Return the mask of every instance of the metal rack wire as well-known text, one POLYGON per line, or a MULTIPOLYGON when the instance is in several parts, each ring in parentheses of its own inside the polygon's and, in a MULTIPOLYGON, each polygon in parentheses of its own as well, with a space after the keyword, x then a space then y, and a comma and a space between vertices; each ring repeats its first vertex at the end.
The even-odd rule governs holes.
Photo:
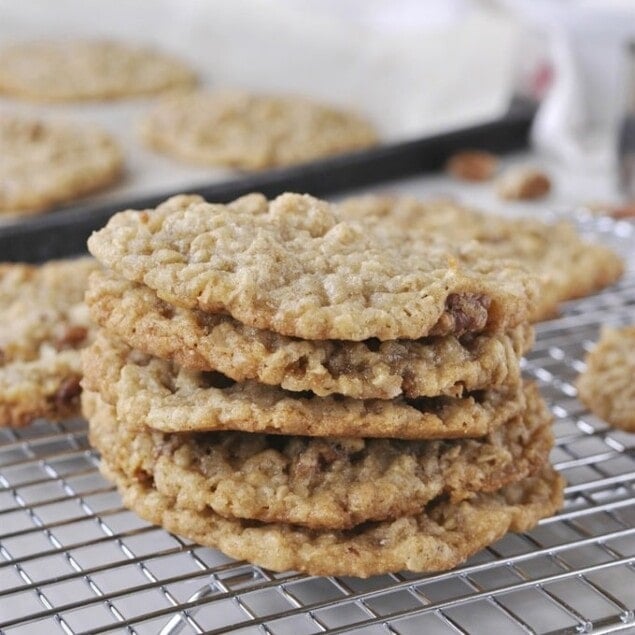
MULTIPOLYGON (((635 322, 635 275, 632 270, 617 287, 591 298, 570 304, 562 318, 538 326, 537 345, 525 361, 525 373, 538 381, 554 413, 557 445, 551 458, 568 479, 566 506, 558 516, 547 518, 530 533, 509 535, 455 571, 429 576, 394 574, 363 580, 344 578, 310 578, 296 574, 274 574, 180 539, 149 525, 121 507, 119 496, 97 471, 97 457, 87 443, 85 425, 81 420, 55 424, 42 421, 22 430, 0 429, 0 633, 84 632, 177 633, 346 633, 527 633, 635 631, 635 436, 614 430, 583 409, 575 397, 574 378, 583 367, 584 352, 594 343, 601 323, 623 324, 635 322)), ((635 252, 635 229, 632 224, 580 217, 581 230, 599 236, 623 253, 635 252)))

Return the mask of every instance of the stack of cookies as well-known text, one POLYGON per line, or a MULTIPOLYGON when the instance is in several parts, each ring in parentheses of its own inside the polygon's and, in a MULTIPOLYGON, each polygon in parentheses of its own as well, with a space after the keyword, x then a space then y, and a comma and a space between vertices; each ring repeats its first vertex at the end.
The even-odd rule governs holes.
POLYGON ((536 281, 513 261, 495 261, 476 243, 458 245, 389 232, 357 220, 342 221, 337 208, 307 195, 285 194, 270 202, 255 193, 226 205, 210 204, 196 196, 176 196, 153 210, 120 212, 89 239, 89 249, 106 269, 92 275, 86 302, 100 329, 93 344, 84 353, 84 406, 93 445, 102 453, 102 471, 117 484, 127 506, 146 519, 197 542, 275 570, 300 570, 313 574, 366 576, 391 570, 434 571, 449 569, 510 531, 523 531, 560 507, 563 482, 547 462, 552 440, 549 413, 536 388, 520 379, 519 358, 532 344, 532 331, 527 321, 536 300, 536 281))

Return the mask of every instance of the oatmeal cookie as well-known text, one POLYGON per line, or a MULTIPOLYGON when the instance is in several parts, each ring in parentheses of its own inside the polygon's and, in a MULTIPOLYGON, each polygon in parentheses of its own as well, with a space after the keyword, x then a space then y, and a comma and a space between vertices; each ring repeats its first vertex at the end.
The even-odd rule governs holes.
POLYGON ((266 524, 251 520, 224 519, 210 509, 198 510, 182 507, 178 497, 160 494, 155 487, 152 474, 140 473, 128 474, 118 465, 102 459, 101 470, 105 476, 116 483, 125 505, 146 520, 203 545, 220 549, 232 558, 244 559, 266 568, 278 571, 296 570, 313 575, 341 575, 367 577, 377 574, 402 571, 429 572, 448 570, 462 563, 470 556, 501 538, 509 531, 520 532, 529 530, 541 519, 554 513, 562 506, 564 481, 551 467, 545 467, 540 473, 493 493, 481 493, 457 504, 443 498, 432 500, 420 513, 395 520, 367 524, 348 530, 328 530, 318 531, 287 524, 266 524))
POLYGON ((284 194, 269 203, 262 195, 252 194, 225 205, 207 203, 199 196, 174 196, 154 210, 121 212, 112 217, 106 226, 89 237, 89 250, 105 265, 130 280, 144 284, 155 290, 160 298, 172 304, 213 313, 227 313, 243 324, 303 339, 384 340, 509 329, 525 321, 535 300, 536 280, 514 261, 498 261, 474 243, 462 247, 424 239, 406 240, 403 235, 374 230, 365 223, 341 221, 336 207, 307 195, 284 194))
POLYGON ((409 397, 448 395, 461 397, 462 393, 519 381, 519 358, 533 344, 533 329, 525 323, 507 333, 451 335, 412 340, 350 342, 341 340, 301 340, 243 325, 229 316, 175 307, 162 300, 148 287, 128 281, 111 273, 99 271, 91 276, 86 299, 93 321, 134 348, 162 359, 173 360, 186 370, 216 370, 236 381, 248 379, 294 391, 310 390, 321 397, 336 393, 359 399, 379 398, 389 399, 402 394, 409 397))
POLYGON ((280 97, 248 94, 239 92, 197 92, 167 97, 148 114, 141 126, 142 139, 151 148, 186 162, 200 165, 223 166, 246 169, 258 169, 303 163, 323 157, 368 147, 377 143, 377 135, 372 125, 354 113, 340 110, 299 97, 280 97))
POLYGON ((156 94, 171 89, 190 87, 196 83, 196 76, 184 64, 170 56, 152 49, 135 47, 123 43, 105 40, 85 41, 60 41, 21 42, 0 50, 0 93, 37 101, 69 101, 114 99, 132 96, 156 94))
POLYGON ((334 395, 320 398, 309 392, 293 392, 251 381, 236 383, 220 373, 187 371, 170 362, 148 356, 111 339, 101 332, 91 346, 84 351, 84 388, 99 392, 106 401, 116 406, 117 416, 124 421, 142 421, 152 428, 166 432, 228 430, 316 436, 384 437, 410 439, 449 438, 478 436, 486 434, 521 412, 525 405, 521 385, 512 385, 468 393, 462 397, 441 397, 410 399, 399 397, 393 400, 360 400, 334 395))
POLYGON ((0 114, 0 213, 23 215, 45 212, 54 207, 110 185, 121 176, 123 162, 119 147, 109 135, 94 127, 76 125, 69 123, 47 122, 10 115, 0 114))
POLYGON ((99 266, 91 257, 77 260, 53 261, 44 265, 0 264, 0 425, 24 425, 38 417, 60 419, 79 414, 79 384, 81 377, 81 358, 79 350, 91 340, 91 327, 87 308, 82 301, 89 274, 99 266))
POLYGON ((577 385, 579 398, 592 412, 613 426, 635 433, 635 325, 619 328, 604 328, 596 346, 586 357, 586 369, 578 378, 577 385))
POLYGON ((444 493, 455 503, 471 497, 477 492, 497 490, 540 469, 546 461, 553 442, 550 423, 551 417, 535 386, 529 384, 526 388, 527 409, 484 438, 449 441, 398 441, 386 439, 315 438, 296 436, 275 436, 238 432, 190 434, 168 434, 155 432, 139 423, 118 422, 114 407, 103 402, 96 393, 84 393, 85 412, 90 420, 90 442, 110 461, 122 465, 127 474, 142 473, 152 474, 154 486, 161 494, 178 499, 181 506, 201 511, 207 508, 226 518, 242 518, 296 524, 317 529, 344 529, 369 521, 385 520, 418 513, 430 500, 444 493))
POLYGON ((586 296, 613 283, 622 276, 624 269, 623 261, 607 247, 586 242, 569 223, 562 222, 551 224, 528 218, 513 218, 484 213, 449 201, 421 201, 407 197, 371 196, 348 198, 339 204, 340 216, 355 221, 364 221, 387 232, 426 236, 433 235, 461 244, 476 240, 495 258, 515 258, 538 277, 540 289, 532 314, 533 321, 547 319, 557 314, 559 305, 562 301, 586 296))

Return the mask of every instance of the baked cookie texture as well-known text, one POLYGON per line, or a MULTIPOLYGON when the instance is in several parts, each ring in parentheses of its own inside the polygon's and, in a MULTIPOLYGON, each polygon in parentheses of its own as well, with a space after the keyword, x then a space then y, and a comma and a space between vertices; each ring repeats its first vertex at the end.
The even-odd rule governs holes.
POLYGON ((403 232, 390 233, 356 221, 342 221, 336 207, 307 195, 285 194, 270 202, 254 193, 226 205, 213 205, 196 196, 176 196, 153 210, 120 212, 88 239, 89 250, 102 264, 129 280, 147 285, 162 299, 174 305, 214 313, 226 313, 246 325, 304 339, 382 340, 506 330, 525 322, 536 300, 536 280, 514 261, 496 261, 476 242, 462 247, 428 239, 405 239, 403 232))
POLYGON ((472 497, 476 492, 491 492, 534 473, 542 467, 552 446, 551 417, 535 386, 529 384, 526 388, 527 410, 485 437, 452 441, 412 442, 383 439, 316 438, 294 436, 279 437, 235 432, 186 435, 157 433, 138 422, 118 420, 114 407, 107 404, 95 393, 83 393, 84 411, 90 414, 90 439, 106 460, 120 466, 129 474, 151 474, 157 492, 179 500, 180 506, 204 512, 208 507, 224 518, 240 518, 296 524, 316 529, 346 529, 362 523, 416 514, 432 499, 444 495, 456 502, 472 497))
POLYGON ((156 50, 133 46, 120 42, 102 40, 52 41, 17 42, 0 50, 0 93, 31 100, 48 102, 116 99, 135 96, 155 94, 170 90, 188 88, 196 84, 196 76, 188 67, 175 58, 156 50))
POLYGON ((80 350, 92 339, 92 329, 87 308, 82 300, 89 274, 99 266, 91 257, 76 260, 53 261, 44 265, 12 264, 0 264, 0 425, 22 426, 41 416, 54 420, 80 415, 79 399, 82 371, 80 350))
POLYGON ((224 518, 209 509, 202 511, 180 506, 178 498, 163 495, 154 487, 152 475, 130 475, 107 460, 102 460, 101 469, 105 476, 116 483, 126 505, 146 520, 203 545, 218 548, 231 557, 248 561, 275 571, 295 570, 314 575, 341 575, 363 577, 396 571, 432 572, 450 569, 460 564, 470 556, 504 536, 509 531, 521 532, 530 529, 542 518, 553 514, 562 506, 563 479, 551 467, 545 467, 541 473, 492 493, 481 493, 468 500, 455 504, 443 498, 431 502, 417 514, 390 521, 365 524, 347 531, 319 531, 281 523, 271 524, 224 518))
POLYGON ((554 317, 561 302, 589 295, 617 281, 624 272, 624 264, 620 257, 606 247, 585 241, 568 222, 551 224, 528 218, 513 218, 484 213, 449 201, 436 201, 424 202, 409 197, 363 196, 346 199, 338 204, 340 217, 356 221, 363 221, 390 233, 406 232, 412 236, 438 236, 450 241, 461 244, 474 240, 479 242, 492 258, 515 258, 537 277, 540 288, 531 317, 534 322, 554 317))
POLYGON ((95 127, 51 121, 43 121, 0 113, 0 214, 16 214, 20 215, 40 213, 110 185, 118 180, 122 173, 123 161, 119 146, 109 135, 95 127))
POLYGON ((143 421, 151 428, 166 432, 181 432, 225 430, 316 436, 385 437, 407 439, 452 438, 483 435, 495 429, 520 412, 526 404, 520 384, 514 384, 455 397, 443 396, 410 400, 400 397, 390 400, 359 400, 335 395, 319 398, 311 393, 299 393, 261 384, 250 380, 237 383, 218 373, 187 371, 172 363, 140 353, 100 332, 93 343, 83 352, 84 372, 84 388, 98 392, 108 402, 114 405, 121 420, 143 421))
POLYGON ((328 156, 373 146, 378 141, 376 132, 371 124, 355 113, 344 111, 300 97, 256 95, 236 91, 214 92, 196 92, 169 96, 157 105, 141 123, 141 139, 151 148, 186 162, 200 165, 223 166, 245 169, 258 169, 303 163, 328 156))
POLYGON ((586 357, 586 370, 577 378, 578 398, 595 414, 613 426, 631 432, 635 432, 635 325, 619 328, 606 327, 602 330, 598 343, 586 357))
POLYGON ((431 396, 460 396, 465 392, 520 382, 519 358, 533 344, 533 329, 524 323, 504 333, 450 335, 411 340, 353 342, 341 340, 304 340, 246 326, 226 315, 176 307, 162 300, 150 288, 99 270, 91 276, 86 297, 92 319, 100 326, 133 348, 161 359, 174 361, 183 369, 199 371, 217 371, 238 382, 249 380, 294 391, 310 391, 322 397, 337 393, 358 399, 431 396))
POLYGON ((89 249, 107 269, 92 273, 85 303, 100 330, 82 354, 84 374, 82 399, 93 445, 102 453, 102 473, 116 483, 127 506, 151 522, 234 557, 280 571, 292 569, 312 574, 365 576, 402 570, 429 572, 451 568, 509 531, 525 531, 562 504, 563 481, 547 463, 553 440, 550 412, 533 384, 521 382, 520 357, 534 342, 529 320, 537 303, 538 283, 509 247, 495 251, 496 237, 485 243, 416 228, 342 210, 306 195, 285 194, 270 202, 257 193, 225 205, 212 205, 195 196, 174 197, 153 210, 121 212, 89 239, 89 249))

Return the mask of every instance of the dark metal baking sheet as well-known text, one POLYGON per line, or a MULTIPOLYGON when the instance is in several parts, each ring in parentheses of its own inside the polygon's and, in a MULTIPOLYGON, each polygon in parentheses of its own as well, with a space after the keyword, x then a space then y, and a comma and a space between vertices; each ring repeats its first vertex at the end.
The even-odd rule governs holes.
MULTIPOLYGON (((529 129, 535 109, 532 103, 522 100, 516 100, 505 117, 495 121, 429 137, 381 146, 368 150, 336 157, 300 166, 249 174, 236 179, 207 186, 181 190, 201 194, 206 200, 225 202, 250 192, 257 191, 271 197, 285 191, 308 192, 317 196, 333 195, 347 190, 390 180, 439 170, 452 153, 465 148, 477 148, 499 153, 506 153, 527 147, 529 129)), ((0 260, 36 262, 84 253, 87 238, 92 231, 102 226, 113 213, 126 208, 141 209, 153 207, 176 192, 172 191, 130 200, 80 206, 31 219, 23 223, 0 228, 0 260)))

